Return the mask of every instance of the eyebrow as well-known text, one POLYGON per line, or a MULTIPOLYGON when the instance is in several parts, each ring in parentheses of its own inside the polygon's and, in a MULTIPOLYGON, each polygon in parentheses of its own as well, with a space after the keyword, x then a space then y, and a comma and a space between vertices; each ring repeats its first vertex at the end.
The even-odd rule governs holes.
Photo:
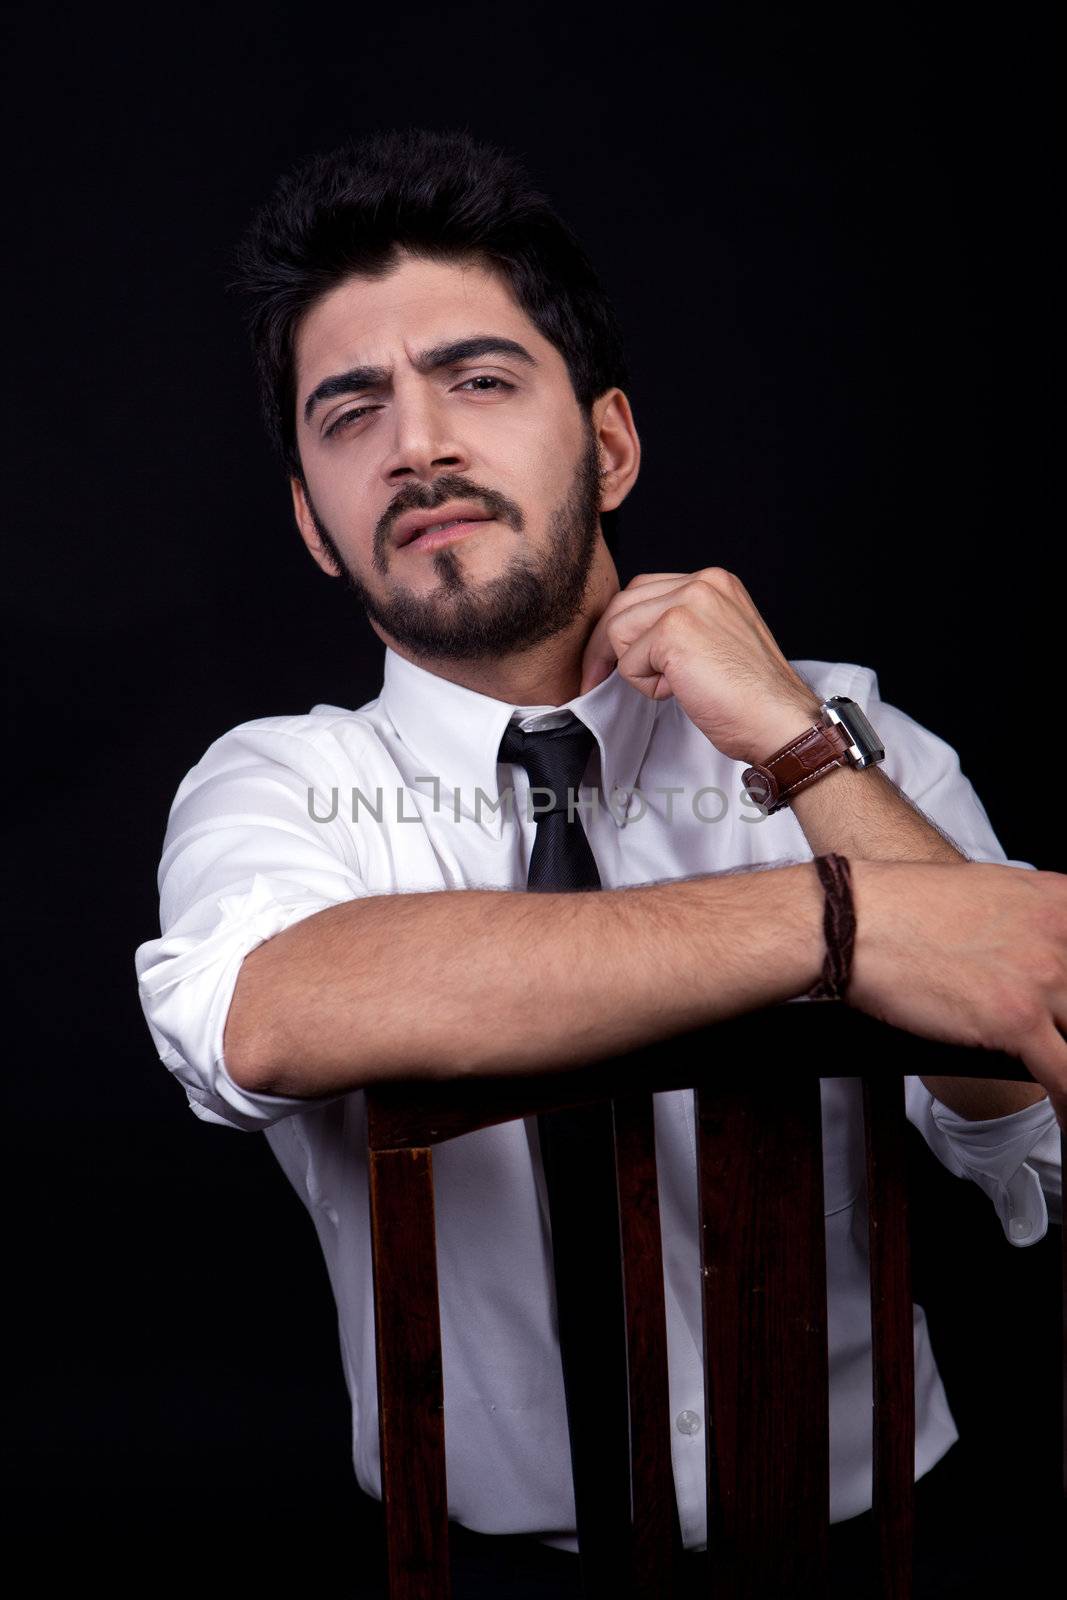
MULTIPOLYGON (((512 339, 493 334, 477 334, 460 339, 439 344, 419 354, 414 361, 415 369, 422 374, 488 355, 508 355, 532 367, 540 364, 523 345, 512 339)), ((390 368, 366 365, 327 377, 306 398, 303 414, 305 423, 309 422, 316 407, 325 401, 355 392, 386 387, 391 377, 390 368)))

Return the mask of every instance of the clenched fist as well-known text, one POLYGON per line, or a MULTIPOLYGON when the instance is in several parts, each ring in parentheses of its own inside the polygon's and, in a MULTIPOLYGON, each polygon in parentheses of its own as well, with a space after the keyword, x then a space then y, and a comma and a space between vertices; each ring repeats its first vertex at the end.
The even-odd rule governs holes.
POLYGON ((620 675, 647 697, 659 701, 674 695, 690 719, 723 754, 738 761, 761 762, 818 718, 819 698, 786 660, 740 578, 720 567, 709 567, 694 573, 656 573, 639 575, 613 596, 591 632, 583 656, 579 694, 594 688, 617 666, 620 675))

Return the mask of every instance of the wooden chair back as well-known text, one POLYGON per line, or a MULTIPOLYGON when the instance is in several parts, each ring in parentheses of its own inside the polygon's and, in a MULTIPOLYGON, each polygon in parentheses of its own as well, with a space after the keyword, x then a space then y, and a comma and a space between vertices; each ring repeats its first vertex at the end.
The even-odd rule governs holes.
MULTIPOLYGON (((913 1316, 909 1243, 903 1072, 1027 1079, 1026 1069, 1010 1057, 925 1042, 846 1007, 814 1004, 772 1007, 573 1072, 433 1083, 393 1083, 367 1092, 382 1478, 390 1600, 448 1600, 450 1592, 444 1408, 431 1151, 444 1140, 516 1118, 611 1100, 615 1138, 621 1295, 628 1368, 612 1419, 626 1471, 613 1479, 602 1467, 613 1455, 601 1399, 567 1391, 583 1588, 590 1600, 663 1600, 675 1591, 682 1552, 671 1458, 665 1303, 653 1115, 653 1088, 695 1091, 703 1300, 709 1597, 818 1596, 826 1591, 829 1517, 827 1322, 820 1078, 861 1077, 863 1082, 873 1344, 873 1509, 883 1600, 905 1600, 910 1593, 914 1492, 913 1316)), ((566 1375, 568 1355, 561 1318, 561 1351, 566 1375)))

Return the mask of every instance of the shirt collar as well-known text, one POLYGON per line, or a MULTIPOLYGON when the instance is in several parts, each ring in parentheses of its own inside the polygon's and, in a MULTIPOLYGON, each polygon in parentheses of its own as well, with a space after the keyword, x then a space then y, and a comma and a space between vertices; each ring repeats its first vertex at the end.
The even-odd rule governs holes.
MULTIPOLYGON (((545 714, 572 711, 593 731, 599 752, 602 796, 618 827, 625 825, 628 793, 634 786, 650 740, 658 704, 640 693, 614 670, 604 681, 560 706, 517 706, 474 691, 416 665, 386 645, 382 691, 378 700, 402 742, 421 767, 409 781, 422 793, 433 794, 435 781, 440 784, 440 808, 452 813, 455 789, 459 791, 459 813, 478 821, 492 837, 500 839, 503 829, 498 766, 499 745, 508 722, 545 714), (475 810, 476 790, 485 796, 475 810), (613 801, 616 790, 624 790, 624 796, 613 801)), ((504 787, 511 780, 505 770, 504 787)))

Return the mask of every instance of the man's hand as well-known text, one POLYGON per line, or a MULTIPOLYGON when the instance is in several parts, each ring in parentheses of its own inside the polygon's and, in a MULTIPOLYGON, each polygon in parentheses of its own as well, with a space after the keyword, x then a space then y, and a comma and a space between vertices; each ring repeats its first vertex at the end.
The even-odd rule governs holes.
POLYGON ((1061 1128, 1067 1127, 1067 876, 990 863, 936 864, 855 860, 851 864, 857 926, 848 1002, 882 1020, 927 1038, 1004 1052, 1020 1060, 1047 1092, 1061 1128))
POLYGON ((733 759, 759 763, 818 719, 819 697, 788 663, 740 579, 719 566, 692 573, 641 574, 614 595, 592 630, 584 651, 579 693, 589 692, 617 666, 621 676, 652 700, 664 700, 673 694, 690 719, 720 752, 733 759))

